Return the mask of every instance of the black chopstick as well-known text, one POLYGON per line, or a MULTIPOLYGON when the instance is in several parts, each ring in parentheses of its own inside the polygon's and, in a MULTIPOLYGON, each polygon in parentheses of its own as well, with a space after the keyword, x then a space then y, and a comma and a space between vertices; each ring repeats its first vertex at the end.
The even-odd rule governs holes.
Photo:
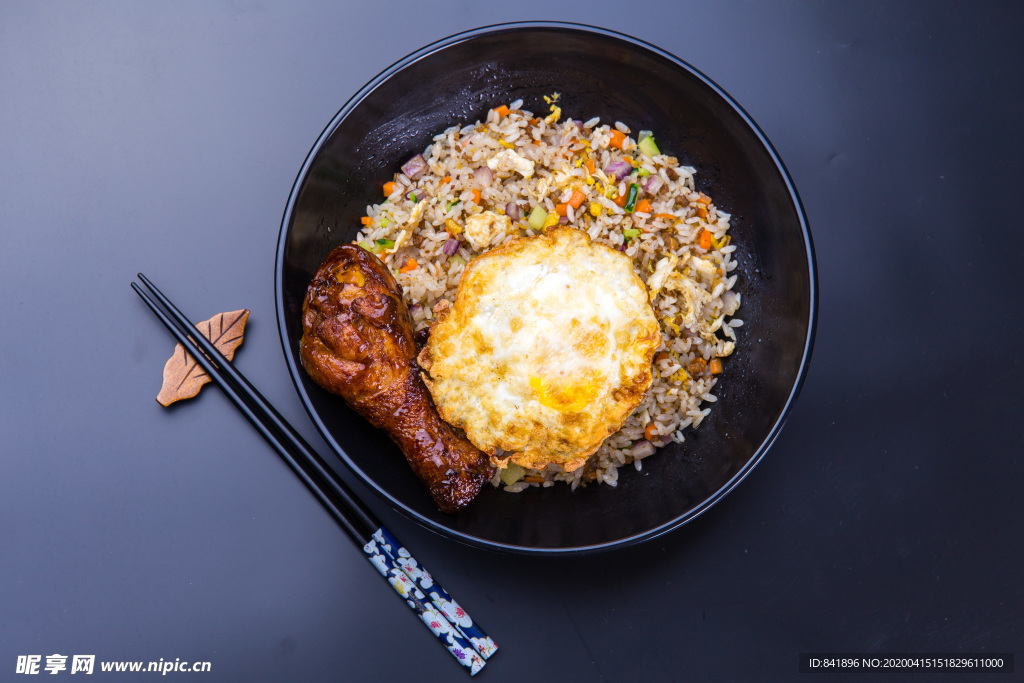
POLYGON ((132 288, 250 422, 288 464, 356 544, 360 546, 371 562, 455 657, 474 674, 484 666, 485 661, 498 647, 469 617, 379 522, 351 490, 255 388, 141 272, 139 277, 150 293, 132 283, 132 288))
POLYGON ((367 543, 380 524, 369 510, 343 482, 329 474, 329 468, 319 456, 273 407, 154 285, 141 272, 138 277, 170 314, 170 319, 135 282, 131 285, 172 333, 183 331, 192 338, 183 343, 179 335, 174 334, 186 349, 194 349, 197 342, 203 353, 190 352, 192 356, 224 391, 244 415, 273 446, 355 542, 361 545, 367 543), (209 366, 216 359, 216 367, 209 366), (335 485, 324 486, 329 482, 335 485))

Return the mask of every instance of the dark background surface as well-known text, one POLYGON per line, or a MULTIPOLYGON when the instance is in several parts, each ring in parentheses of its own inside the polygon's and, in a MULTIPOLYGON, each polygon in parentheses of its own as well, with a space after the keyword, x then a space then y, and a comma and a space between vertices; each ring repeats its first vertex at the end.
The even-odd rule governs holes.
POLYGON ((1024 473, 1020 342, 1024 81, 1024 12, 1009 3, 983 6, 835 3, 520 3, 513 12, 467 2, 279 5, 223 2, 161 6, 4 3, 0 8, 0 449, 0 680, 13 679, 18 654, 95 654, 98 660, 210 660, 217 681, 463 680, 465 675, 226 399, 213 387, 169 411, 153 401, 173 341, 127 286, 137 271, 147 272, 193 319, 247 306, 253 313, 236 364, 316 446, 327 452, 301 407, 283 361, 275 322, 272 277, 280 218, 295 175, 322 128, 351 94, 384 67, 422 45, 461 30, 496 22, 536 18, 589 22, 628 33, 677 54, 721 85, 752 115, 775 145, 801 192, 816 244, 820 298, 817 340, 807 381, 785 429, 763 463, 724 501, 684 528, 635 548, 580 558, 549 559, 499 555, 457 545, 390 511, 354 482, 381 518, 501 644, 479 680, 745 680, 798 678, 798 652, 1015 652, 1024 643, 1024 473))

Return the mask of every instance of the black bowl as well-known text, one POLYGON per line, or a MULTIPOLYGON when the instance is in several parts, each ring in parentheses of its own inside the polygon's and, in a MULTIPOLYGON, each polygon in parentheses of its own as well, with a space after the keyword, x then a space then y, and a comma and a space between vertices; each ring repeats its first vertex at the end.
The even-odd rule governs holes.
POLYGON ((494 26, 456 35, 425 47, 384 70, 346 103, 313 146, 294 184, 283 219, 276 264, 277 313, 285 356, 301 399, 326 441, 357 475, 392 506, 435 531, 464 542, 493 549, 531 553, 584 553, 635 543, 660 535, 696 517, 729 492, 757 464, 778 434, 801 383, 812 345, 816 306, 815 265, 808 226, 795 189, 776 152, 748 115, 721 89, 683 61, 651 45, 611 31, 570 24, 532 22, 494 26), (380 188, 409 157, 423 150, 438 131, 484 119, 489 108, 521 98, 527 110, 546 112, 543 95, 559 92, 564 117, 626 122, 634 130, 653 129, 662 150, 697 168, 697 185, 733 216, 731 232, 739 263, 737 289, 743 294, 738 345, 714 391, 720 399, 699 428, 687 430, 684 444, 671 444, 644 461, 643 471, 623 467, 617 487, 594 485, 572 491, 564 485, 512 494, 487 486, 468 508, 453 516, 440 513, 390 440, 309 379, 298 361, 304 291, 321 261, 336 244, 353 240, 366 206, 380 200, 380 188))

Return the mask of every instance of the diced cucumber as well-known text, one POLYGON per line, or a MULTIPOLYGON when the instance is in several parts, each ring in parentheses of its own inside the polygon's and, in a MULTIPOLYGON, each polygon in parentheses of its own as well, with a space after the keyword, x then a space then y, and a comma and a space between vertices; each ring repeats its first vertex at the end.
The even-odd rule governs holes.
POLYGON ((626 202, 624 208, 627 212, 632 213, 635 209, 636 204, 639 191, 639 185, 636 183, 632 183, 629 187, 626 202))
POLYGON ((501 470, 499 475, 502 482, 506 485, 510 485, 520 480, 525 475, 525 469, 517 464, 510 462, 507 467, 501 470))
POLYGON ((541 206, 537 204, 532 211, 528 219, 528 221, 531 227, 536 230, 541 230, 548 216, 548 212, 541 206))
POLYGON ((653 157, 660 154, 660 151, 654 141, 653 135, 649 135, 646 137, 642 137, 638 144, 640 151, 650 157, 653 157))

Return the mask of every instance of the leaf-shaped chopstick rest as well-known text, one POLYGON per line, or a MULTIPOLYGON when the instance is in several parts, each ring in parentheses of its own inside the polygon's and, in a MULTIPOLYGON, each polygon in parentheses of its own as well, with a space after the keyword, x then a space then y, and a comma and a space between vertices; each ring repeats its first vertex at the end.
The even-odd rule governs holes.
MULTIPOLYGON (((168 406, 177 401, 191 398, 198 394, 203 385, 211 381, 207 374, 185 350, 181 344, 177 344, 163 371, 163 384, 156 400, 163 406, 168 406)), ((234 353, 243 340, 245 325, 250 311, 245 309, 221 313, 196 324, 201 333, 215 345, 229 360, 233 359, 234 353)))

